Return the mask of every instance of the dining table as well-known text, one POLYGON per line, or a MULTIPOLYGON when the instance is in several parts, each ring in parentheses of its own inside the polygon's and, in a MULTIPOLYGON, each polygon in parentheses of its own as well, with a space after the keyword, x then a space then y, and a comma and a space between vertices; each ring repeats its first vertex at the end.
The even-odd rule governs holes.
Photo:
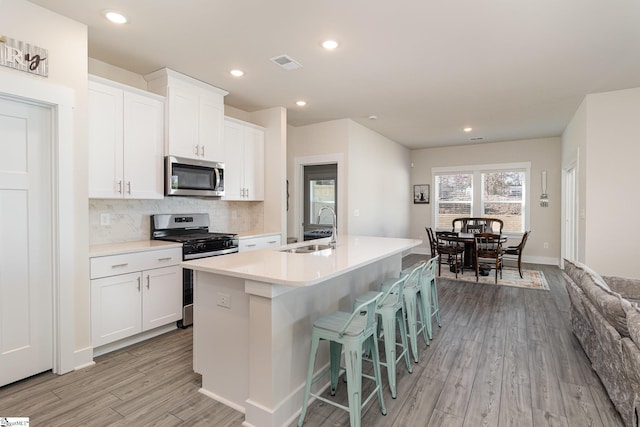
MULTIPOLYGON (((463 243, 464 247, 463 264, 464 267, 475 271, 475 239, 476 233, 458 232, 455 234, 451 234, 439 235, 441 239, 451 242, 458 242, 463 243)), ((505 243, 508 239, 506 235, 500 234, 500 243, 505 243)))

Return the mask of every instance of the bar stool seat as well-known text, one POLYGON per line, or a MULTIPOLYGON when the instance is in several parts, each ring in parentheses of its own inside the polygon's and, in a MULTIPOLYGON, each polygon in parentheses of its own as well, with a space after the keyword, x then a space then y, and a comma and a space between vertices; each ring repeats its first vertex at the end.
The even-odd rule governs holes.
MULTIPOLYGON (((379 363, 387 368, 387 374, 392 398, 396 398, 397 393, 396 376, 396 364, 404 357, 408 372, 412 374, 412 367, 409 357, 403 299, 404 284, 405 284, 407 277, 386 279, 382 285, 385 290, 376 305, 376 313, 381 320, 378 324, 378 336, 380 336, 380 328, 384 331, 385 361, 379 363), (400 328, 401 343, 397 343, 396 336, 396 327, 400 328)), ((358 305, 372 297, 376 292, 368 292, 357 298, 355 304, 358 305)), ((365 348, 368 355, 370 351, 368 344, 365 348)))
POLYGON ((303 404, 298 424, 298 427, 303 425, 310 396, 349 412, 350 416, 350 426, 355 427, 360 427, 362 409, 371 399, 377 395, 382 414, 386 415, 387 411, 383 400, 379 357, 375 327, 375 307, 382 294, 378 292, 370 295, 370 297, 355 307, 352 313, 338 311, 325 316, 315 321, 312 328, 311 348, 303 404), (330 372, 331 386, 331 395, 335 395, 341 368, 346 371, 348 402, 348 407, 317 394, 311 392, 311 385, 330 372), (313 374, 317 349, 321 340, 330 340, 330 365, 314 376, 313 374), (374 373, 373 377, 362 373, 363 346, 367 342, 371 349, 374 373), (376 385, 374 389, 363 402, 362 395, 362 377, 374 380, 376 385), (342 346, 346 347, 344 355, 346 368, 340 366, 342 346))

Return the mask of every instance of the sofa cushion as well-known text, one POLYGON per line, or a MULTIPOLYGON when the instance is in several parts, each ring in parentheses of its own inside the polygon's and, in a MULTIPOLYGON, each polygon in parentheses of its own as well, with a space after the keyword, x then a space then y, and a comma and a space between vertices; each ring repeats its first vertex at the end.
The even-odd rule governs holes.
POLYGON ((591 274, 587 273, 583 277, 581 284, 583 291, 587 297, 603 316, 616 330, 622 337, 629 337, 629 332, 626 317, 626 308, 632 304, 624 299, 619 294, 601 286, 598 282, 597 278, 594 278, 591 274))
POLYGON ((587 275, 591 276, 595 284, 596 284, 606 290, 610 290, 610 288, 606 281, 597 273, 585 265, 576 261, 570 261, 565 259, 565 271, 580 287, 583 278, 587 275))
POLYGON ((603 276, 603 278, 611 290, 620 293, 625 299, 634 300, 640 300, 640 280, 636 279, 623 278, 619 277, 607 276, 603 276))
POLYGON ((629 335, 633 342, 640 348, 640 305, 634 304, 626 308, 627 318, 627 326, 629 333, 629 335))

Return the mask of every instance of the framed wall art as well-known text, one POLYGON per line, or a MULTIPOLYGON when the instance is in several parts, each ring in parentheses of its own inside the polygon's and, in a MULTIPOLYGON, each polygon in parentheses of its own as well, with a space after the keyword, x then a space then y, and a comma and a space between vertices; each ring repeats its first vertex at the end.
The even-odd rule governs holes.
POLYGON ((414 204, 429 204, 430 194, 430 184, 421 184, 419 185, 413 185, 413 198, 414 204))

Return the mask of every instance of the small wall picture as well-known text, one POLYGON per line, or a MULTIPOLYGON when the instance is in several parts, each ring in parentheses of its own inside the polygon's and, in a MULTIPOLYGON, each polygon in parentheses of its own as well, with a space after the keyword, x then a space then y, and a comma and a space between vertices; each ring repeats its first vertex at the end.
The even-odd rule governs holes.
POLYGON ((413 185, 414 200, 414 204, 429 204, 429 196, 430 184, 423 184, 421 185, 413 185))

